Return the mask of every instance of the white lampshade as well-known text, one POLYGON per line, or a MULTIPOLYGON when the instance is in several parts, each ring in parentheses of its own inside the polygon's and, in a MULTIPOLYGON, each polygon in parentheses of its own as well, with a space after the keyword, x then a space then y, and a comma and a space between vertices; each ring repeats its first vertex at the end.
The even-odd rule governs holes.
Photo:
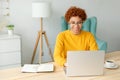
POLYGON ((46 2, 33 2, 32 5, 32 17, 38 17, 36 18, 45 17, 49 17, 51 12, 50 13, 51 9, 50 3, 46 2))

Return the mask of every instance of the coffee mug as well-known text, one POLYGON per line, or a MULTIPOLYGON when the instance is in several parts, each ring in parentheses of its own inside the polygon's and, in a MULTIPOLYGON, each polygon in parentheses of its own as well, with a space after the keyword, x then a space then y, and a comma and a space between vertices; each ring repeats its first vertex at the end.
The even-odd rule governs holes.
POLYGON ((106 67, 114 67, 115 65, 116 64, 112 61, 106 61, 105 63, 106 67))

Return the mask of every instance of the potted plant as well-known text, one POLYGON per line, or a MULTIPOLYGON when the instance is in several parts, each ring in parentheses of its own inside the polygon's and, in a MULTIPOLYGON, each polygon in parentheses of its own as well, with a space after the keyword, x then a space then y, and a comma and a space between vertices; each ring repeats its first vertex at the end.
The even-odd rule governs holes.
POLYGON ((14 25, 10 24, 11 25, 7 25, 8 33, 8 35, 13 35, 14 25))

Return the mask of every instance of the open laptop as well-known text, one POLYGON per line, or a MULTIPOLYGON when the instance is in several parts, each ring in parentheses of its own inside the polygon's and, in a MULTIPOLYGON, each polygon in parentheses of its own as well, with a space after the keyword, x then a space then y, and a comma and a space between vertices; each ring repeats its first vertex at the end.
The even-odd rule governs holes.
POLYGON ((104 62, 105 52, 103 51, 68 51, 67 54, 67 64, 68 66, 66 68, 66 75, 69 76, 92 76, 99 75, 103 75, 104 69, 104 62))

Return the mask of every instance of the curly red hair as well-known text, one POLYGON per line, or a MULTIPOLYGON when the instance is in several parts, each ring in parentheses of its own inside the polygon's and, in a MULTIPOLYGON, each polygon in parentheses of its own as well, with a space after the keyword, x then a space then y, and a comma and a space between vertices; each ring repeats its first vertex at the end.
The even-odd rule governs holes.
POLYGON ((70 19, 70 18, 74 16, 77 16, 83 20, 81 21, 85 21, 87 17, 86 13, 84 9, 78 8, 74 6, 73 6, 69 8, 65 14, 65 19, 68 23, 70 19))

